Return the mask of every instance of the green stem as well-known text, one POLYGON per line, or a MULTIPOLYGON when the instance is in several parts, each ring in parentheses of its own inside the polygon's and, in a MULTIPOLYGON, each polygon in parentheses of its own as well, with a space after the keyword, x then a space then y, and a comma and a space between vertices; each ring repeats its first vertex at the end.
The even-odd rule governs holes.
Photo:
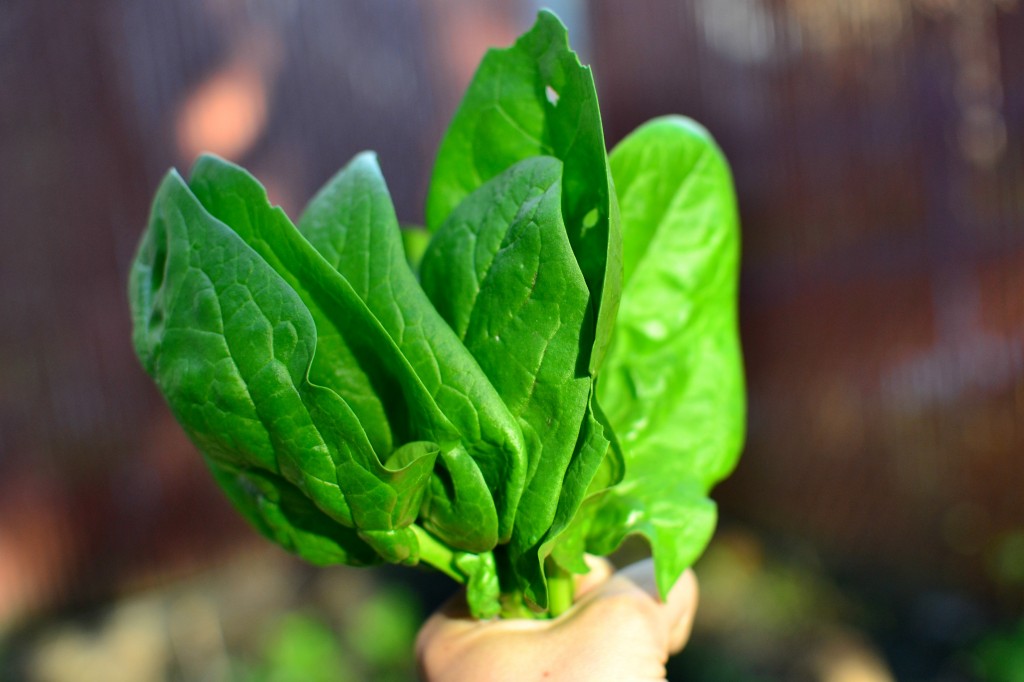
POLYGON ((420 552, 420 560, 436 568, 461 584, 465 584, 468 580, 458 569, 455 562, 455 554, 449 547, 414 523, 411 527, 418 540, 420 552))
POLYGON ((557 617, 569 609, 572 605, 574 597, 574 578, 571 573, 563 569, 554 562, 549 560, 546 564, 549 610, 552 617, 557 617))
POLYGON ((535 620, 547 618, 547 614, 530 609, 524 600, 521 592, 516 591, 514 592, 503 592, 500 597, 501 611, 501 618, 506 619, 522 619, 535 620))

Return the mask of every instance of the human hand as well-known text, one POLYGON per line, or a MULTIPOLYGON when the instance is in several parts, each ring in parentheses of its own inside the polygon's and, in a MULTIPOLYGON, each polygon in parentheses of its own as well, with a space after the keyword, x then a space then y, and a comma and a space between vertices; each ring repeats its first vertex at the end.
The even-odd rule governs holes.
POLYGON ((669 655, 678 652, 688 639, 698 601, 697 581, 692 571, 685 571, 663 603, 658 599, 651 560, 642 561, 613 574, 610 564, 602 559, 590 562, 592 571, 578 580, 576 604, 562 616, 548 621, 516 620, 473 621, 461 596, 449 602, 426 621, 417 638, 416 651, 422 678, 428 682, 529 681, 533 680, 560 681, 619 682, 665 680, 665 664, 669 655))

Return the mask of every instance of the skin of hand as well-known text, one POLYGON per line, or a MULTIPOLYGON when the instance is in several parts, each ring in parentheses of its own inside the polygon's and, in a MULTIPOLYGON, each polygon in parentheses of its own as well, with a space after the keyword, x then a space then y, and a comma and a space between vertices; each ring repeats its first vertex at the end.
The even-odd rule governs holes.
POLYGON ((672 588, 665 603, 658 600, 651 560, 642 561, 614 573, 608 561, 587 557, 592 570, 578 580, 576 604, 557 619, 543 621, 523 620, 474 621, 469 615, 463 598, 458 596, 432 615, 421 629, 415 645, 421 678, 428 682, 531 681, 559 682, 563 681, 616 682, 666 680, 665 664, 670 654, 678 652, 688 639, 698 602, 698 587, 693 571, 686 571, 672 588))

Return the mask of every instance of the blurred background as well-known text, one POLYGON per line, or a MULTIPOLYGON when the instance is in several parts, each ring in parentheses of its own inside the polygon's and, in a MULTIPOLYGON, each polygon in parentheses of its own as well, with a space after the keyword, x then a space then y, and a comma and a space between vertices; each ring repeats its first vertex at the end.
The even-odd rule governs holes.
MULTIPOLYGON (((820 680, 835 682, 906 680, 1024 680, 1024 6, 1015 0, 558 0, 546 3, 568 24, 573 44, 595 71, 609 145, 652 116, 682 112, 709 127, 733 164, 745 232, 741 311, 750 396, 748 445, 739 469, 718 491, 722 528, 699 566, 703 601, 691 647, 671 661, 672 680, 820 680)), ((248 166, 293 217, 322 182, 359 150, 377 149, 401 221, 419 223, 433 152, 485 47, 507 44, 532 24, 539 2, 455 0, 2 0, 0 18, 0 680, 412 680, 411 642, 420 621, 455 588, 444 579, 411 569, 313 570, 259 539, 227 505, 131 352, 125 277, 154 189, 168 167, 187 168, 202 149, 248 166)))

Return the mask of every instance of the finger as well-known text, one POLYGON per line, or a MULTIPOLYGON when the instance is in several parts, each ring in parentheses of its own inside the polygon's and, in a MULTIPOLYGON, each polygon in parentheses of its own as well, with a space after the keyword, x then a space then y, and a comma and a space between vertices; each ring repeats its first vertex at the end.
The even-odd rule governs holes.
POLYGON ((669 652, 676 653, 684 646, 689 637, 699 601, 699 592, 696 577, 692 570, 685 571, 676 582, 663 602, 660 598, 656 583, 653 560, 647 559, 621 569, 616 576, 627 579, 651 598, 657 605, 658 619, 668 638, 669 652))
POLYGON ((665 616, 670 624, 669 635, 669 650, 672 654, 677 653, 684 647, 690 636, 699 601, 699 588, 695 573, 691 570, 686 570, 670 591, 666 600, 664 607, 665 616))
POLYGON ((664 665, 674 644, 672 626, 666 613, 667 607, 650 594, 653 580, 644 575, 644 567, 615 574, 608 580, 582 597, 573 608, 553 623, 551 634, 568 650, 586 651, 585 656, 576 659, 577 673, 574 679, 665 679, 664 665))

